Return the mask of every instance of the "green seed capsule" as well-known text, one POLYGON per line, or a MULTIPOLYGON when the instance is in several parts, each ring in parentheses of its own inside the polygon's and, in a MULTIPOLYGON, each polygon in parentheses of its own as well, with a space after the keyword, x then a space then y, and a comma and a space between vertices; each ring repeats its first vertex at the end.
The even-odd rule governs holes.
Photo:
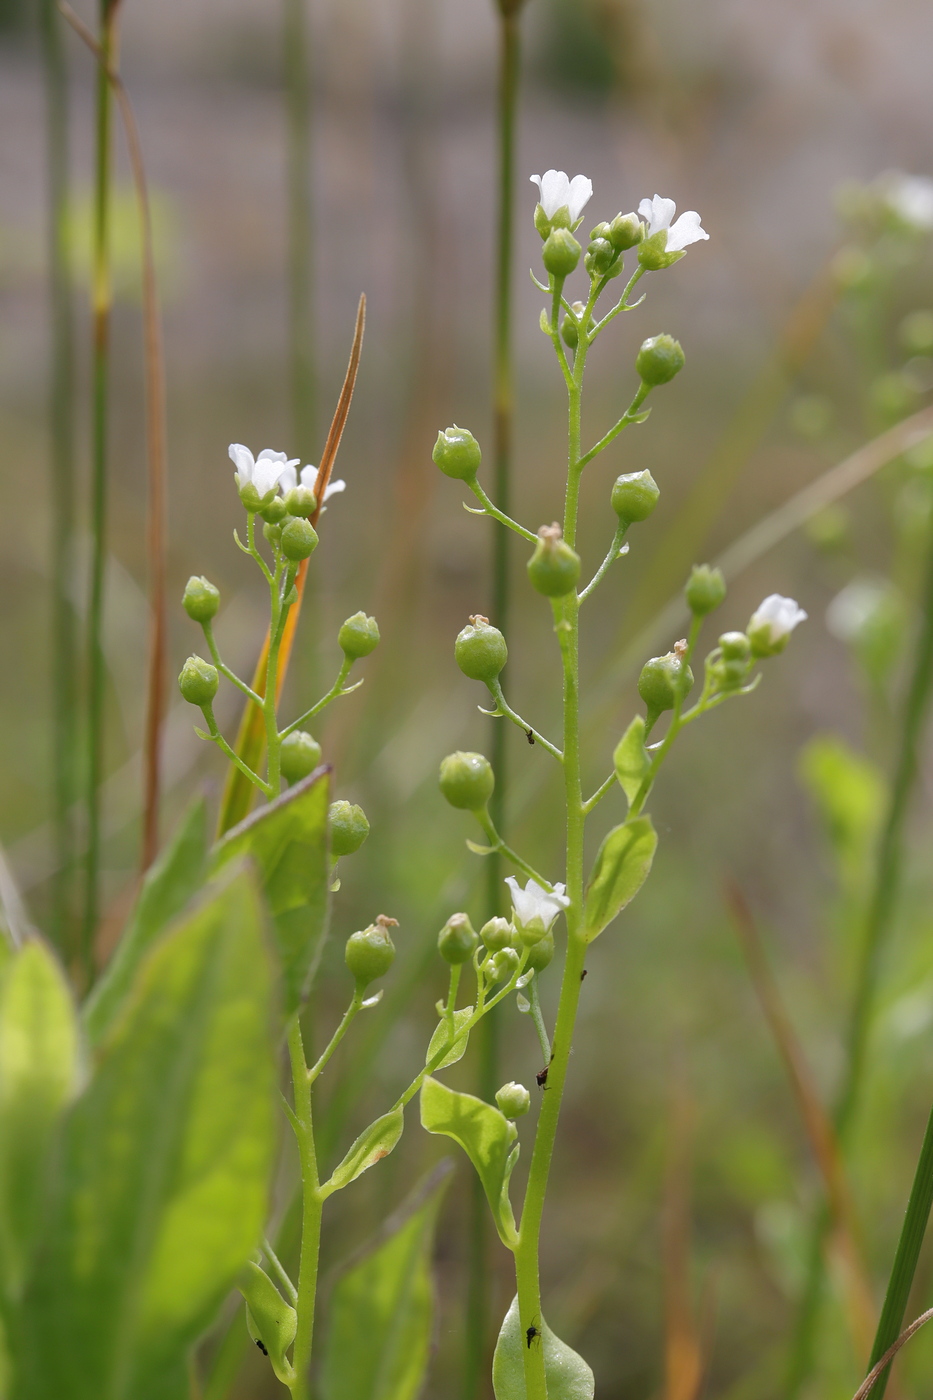
POLYGON ((542 258, 546 270, 558 279, 563 279, 574 271, 579 261, 582 249, 580 245, 568 228, 555 228, 548 234, 542 249, 542 258))
POLYGON ((343 623, 338 634, 338 643, 347 658, 353 660, 361 659, 373 651, 380 641, 380 633, 376 620, 360 611, 349 618, 343 623))
POLYGON ((320 744, 306 731, 294 730, 283 740, 280 751, 280 764, 282 777, 290 783, 294 783, 309 775, 320 763, 322 752, 320 744))
POLYGON ((640 243, 644 235, 645 226, 633 211, 627 215, 619 214, 610 223, 607 237, 617 251, 623 252, 640 243))
POLYGON ((488 972, 493 981, 507 981, 517 969, 520 963, 520 954, 514 949, 509 946, 495 953, 488 963, 488 972))
POLYGON ((697 617, 703 617, 720 606, 726 595, 726 583, 721 570, 707 565, 700 565, 693 568, 685 589, 685 600, 692 613, 697 617))
POLYGON ((318 544, 318 536, 314 528, 307 519, 300 517, 291 517, 282 529, 281 547, 285 557, 293 561, 300 561, 309 557, 318 544))
POLYGON ((469 960, 479 945, 479 939, 466 913, 456 913, 450 917, 438 935, 438 950, 446 962, 453 965, 463 964, 469 960))
POLYGON ((468 481, 474 479, 480 467, 482 455, 478 442, 469 430, 454 426, 439 433, 432 454, 433 461, 443 473, 452 478, 468 481))
POLYGON ((549 930, 544 937, 533 943, 529 950, 526 968, 531 968, 538 972, 543 971, 553 959, 555 952, 555 945, 553 932, 549 930))
POLYGON ((602 275, 611 269, 617 257, 616 251, 609 239, 605 236, 592 238, 588 246, 585 262, 586 271, 592 276, 602 275))
POLYGON ((190 618, 199 623, 208 622, 215 616, 219 608, 220 598, 219 590, 203 576, 191 576, 185 588, 182 601, 184 609, 190 618))
POLYGON ((497 678, 507 662, 508 650, 504 635, 482 615, 474 615, 467 626, 458 634, 455 644, 455 659, 462 672, 469 678, 489 684, 497 678))
POLYGON ((495 780, 492 768, 487 759, 479 753, 458 751, 445 757, 440 766, 439 783, 443 795, 450 804, 458 809, 476 811, 485 808, 493 792, 495 780))
POLYGON ((638 681, 638 691, 647 707, 650 723, 662 712, 672 708, 688 694, 694 683, 694 678, 691 669, 684 662, 683 657, 687 643, 681 642, 668 654, 650 659, 643 668, 638 681))
POLYGON ((330 806, 328 820, 332 855, 337 858, 354 853, 359 849, 369 835, 370 825, 363 811, 360 807, 345 800, 337 800, 330 806))
POLYGON ((528 1089, 522 1085, 513 1081, 502 1086, 496 1093, 496 1103, 500 1111, 506 1118, 515 1119, 524 1115, 529 1111, 531 1104, 531 1098, 528 1089))
POLYGON ((396 920, 380 914, 373 925, 351 935, 346 944, 345 953, 346 965, 356 981, 357 988, 360 992, 373 981, 385 975, 391 967, 395 957, 395 948, 388 931, 390 926, 398 926, 396 920))
POLYGON ((612 507, 622 522, 627 524, 644 521, 653 512, 660 495, 659 489, 649 470, 619 475, 612 489, 611 500, 612 507))
POLYGON ((680 343, 665 333, 646 339, 640 348, 636 358, 636 371, 644 382, 650 386, 655 387, 669 382, 680 372, 686 360, 680 343))
POLYGON ((202 707, 208 705, 216 695, 219 683, 218 671, 213 665, 196 655, 191 655, 186 661, 178 678, 179 688, 184 699, 190 703, 202 707))
POLYGON ((564 596, 575 588, 580 576, 581 562, 579 556, 562 538, 560 527, 556 523, 549 527, 541 527, 538 532, 538 541, 532 558, 528 561, 527 570, 530 581, 537 591, 549 597, 564 596))

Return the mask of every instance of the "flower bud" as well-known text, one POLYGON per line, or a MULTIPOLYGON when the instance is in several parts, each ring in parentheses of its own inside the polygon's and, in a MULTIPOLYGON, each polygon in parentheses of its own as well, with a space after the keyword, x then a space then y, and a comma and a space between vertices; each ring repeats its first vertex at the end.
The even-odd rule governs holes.
POLYGON ((494 789, 494 773, 488 761, 482 754, 458 751, 445 757, 440 766, 439 783, 443 795, 450 804, 458 809, 475 811, 484 809, 494 789))
POLYGON ((644 237, 639 246, 638 259, 641 266, 650 271, 666 269, 682 258, 685 250, 680 250, 671 252, 667 252, 667 229, 660 229, 649 237, 644 237))
POLYGON ((590 240, 603 239, 608 239, 609 235, 610 225, 605 221, 601 221, 594 226, 590 232, 590 240))
POLYGON ((487 965, 487 970, 492 981, 507 981, 517 969, 521 961, 520 954, 513 948, 507 947, 496 952, 487 965))
POLYGON ((263 535, 273 549, 278 549, 281 543, 282 527, 280 523, 274 522, 266 522, 263 526, 263 535))
POLYGON ((569 314, 565 314, 560 327, 561 336, 565 344, 571 349, 576 349, 579 338, 579 331, 578 322, 569 314))
POLYGON ((645 520, 653 511, 659 498, 659 489, 650 472, 646 469, 639 472, 623 474, 618 477, 612 489, 611 500, 612 507, 623 523, 628 524, 645 520))
POLYGON ((653 387, 661 385, 672 380, 683 367, 685 359, 681 344, 665 333, 645 340, 640 348, 636 360, 636 371, 645 383, 653 387))
POLYGON ((509 1082, 501 1087, 496 1094, 496 1103, 500 1111, 506 1118, 515 1119, 524 1115, 529 1111, 531 1104, 531 1098, 528 1089, 522 1085, 515 1082, 509 1082))
POLYGON ((336 858, 356 852, 368 837, 370 830, 370 825, 362 809, 357 805, 342 799, 332 803, 329 809, 328 820, 330 836, 331 853, 336 858))
POLYGON ((351 935, 347 942, 345 950, 345 962, 356 982, 357 990, 361 991, 373 981, 383 976, 390 969, 395 957, 395 948, 388 931, 390 926, 398 927, 397 920, 379 914, 374 924, 351 935))
POLYGON ((584 262, 586 270, 591 276, 598 276, 607 272, 612 268, 617 256, 616 251, 607 237, 593 237, 589 244, 584 262))
POLYGON ((507 662, 508 650, 504 635, 481 615, 474 615, 457 636, 455 644, 455 659, 462 672, 469 678, 489 684, 495 680, 507 662))
POLYGON ((338 642, 345 656, 351 660, 360 659, 370 654, 380 642, 379 627, 374 617, 369 617, 360 610, 343 623, 338 634, 338 642))
POLYGON ((673 651, 663 656, 650 659, 643 668, 638 681, 638 691, 648 710, 649 723, 653 722, 661 712, 672 708, 686 697, 694 682, 692 671, 683 659, 686 649, 686 642, 678 642, 673 651))
POLYGON ((309 557, 318 544, 318 536, 310 521, 302 517, 291 517, 282 529, 281 548, 286 558, 293 561, 300 561, 309 557))
POLYGON ((685 600, 692 613, 698 617, 704 617, 721 605, 726 595, 726 584, 721 570, 707 565, 700 565, 693 568, 685 589, 685 600))
POLYGON ((283 740, 280 751, 280 764, 282 777, 291 784, 309 775, 317 766, 320 761, 322 753, 321 746, 310 733, 300 730, 294 730, 283 740))
POLYGON ((645 226, 634 212, 624 215, 620 213, 610 223, 607 237, 617 251, 623 252, 640 243, 644 234, 645 226))
POLYGON ((265 522, 272 524, 280 524, 289 513, 284 500, 281 496, 275 495, 266 503, 260 506, 259 513, 265 522))
POLYGON ((785 649, 794 628, 807 618, 806 612, 798 606, 795 600, 772 594, 767 597, 752 616, 746 630, 753 654, 757 659, 776 655, 785 649))
POLYGON ((208 622, 215 616, 219 608, 220 597, 219 590, 203 576, 192 576, 188 581, 183 594, 182 604, 189 617, 199 623, 208 622))
POLYGON ((560 527, 556 523, 549 527, 541 527, 538 532, 538 542, 533 555, 526 566, 531 584, 541 593, 550 597, 564 596, 575 588, 580 575, 581 561, 575 551, 563 540, 560 527))
POLYGON ((297 517, 310 517, 316 509, 317 502, 314 493, 309 487, 299 485, 290 489, 283 500, 288 514, 297 517))
POLYGON ((542 251, 542 258, 546 270, 556 278, 563 279, 574 271, 579 261, 582 247, 567 227, 552 228, 545 241, 542 251))
POLYGON ((478 443, 470 431, 454 426, 439 433, 432 454, 433 460, 443 473, 452 478, 469 481, 475 478, 480 467, 482 454, 478 443))
POLYGON ((438 950, 445 961, 453 965, 465 963, 471 958, 479 944, 479 939, 466 913, 456 913, 450 917, 438 935, 438 950))
POLYGON ((730 631, 720 636, 718 642, 723 658, 727 660, 748 661, 751 655, 751 644, 745 633, 737 631, 730 631))
POLYGON ((515 936, 515 930, 509 921, 500 915, 489 920, 480 931, 480 939, 490 952, 495 952, 512 945, 512 941, 515 936))
POLYGON ((530 947, 526 964, 526 968, 530 968, 538 972, 543 971, 551 962, 555 953, 555 944, 553 932, 549 930, 546 934, 530 947))
POLYGON ((186 661, 178 677, 179 688, 184 699, 195 706, 203 707, 209 705, 217 693, 219 682, 218 671, 213 665, 196 655, 191 655, 186 661))

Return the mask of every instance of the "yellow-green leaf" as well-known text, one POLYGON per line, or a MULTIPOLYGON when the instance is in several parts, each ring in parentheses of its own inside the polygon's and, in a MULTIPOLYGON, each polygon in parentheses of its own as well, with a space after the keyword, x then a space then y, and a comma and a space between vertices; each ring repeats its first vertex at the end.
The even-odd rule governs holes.
MULTIPOLYGON (((464 1055, 468 1046, 469 1033, 458 1034, 468 1023, 474 1012, 473 1006, 467 1006, 454 1011, 453 1015, 454 1025, 454 1036, 452 1046, 437 1065, 431 1066, 434 1072, 458 1062, 464 1055)), ((440 1021, 432 1036, 425 1058, 425 1064, 431 1064, 432 1059, 450 1039, 450 1027, 446 1018, 440 1021)))
POLYGON ((650 760, 645 747, 645 721, 643 716, 636 714, 616 747, 613 758, 616 777, 625 794, 630 806, 639 792, 650 771, 650 760))
POLYGON ((493 1383, 496 1400, 526 1400, 527 1394, 524 1375, 525 1351, 533 1346, 543 1349, 548 1400, 594 1400, 595 1380, 591 1368, 577 1353, 555 1336, 542 1318, 521 1319, 517 1296, 509 1308, 500 1331, 493 1359, 493 1383), (535 1329, 529 1338, 529 1328, 535 1329))
POLYGON ((657 837, 650 818, 646 816, 616 827, 605 838, 597 854, 586 891, 584 913, 584 932, 587 942, 595 939, 631 900, 638 891, 649 873, 657 843, 657 837))
POLYGON ((321 1187, 321 1193, 325 1198, 334 1192, 348 1185, 364 1172, 391 1153, 401 1137, 404 1125, 404 1109, 397 1108, 384 1115, 371 1124, 359 1136, 332 1175, 321 1187))
POLYGON ((422 1126, 429 1132, 446 1135, 457 1141, 468 1155, 482 1182, 500 1237, 510 1247, 514 1247, 517 1239, 513 1214, 508 1195, 508 1181, 517 1158, 516 1127, 498 1109, 471 1095, 455 1091, 430 1076, 423 1081, 420 1097, 422 1126))

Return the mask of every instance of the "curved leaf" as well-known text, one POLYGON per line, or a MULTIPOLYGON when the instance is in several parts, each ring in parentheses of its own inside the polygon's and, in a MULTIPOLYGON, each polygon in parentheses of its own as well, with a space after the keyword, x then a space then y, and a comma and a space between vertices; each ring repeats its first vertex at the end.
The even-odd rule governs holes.
POLYGON ((384 1115, 368 1126, 356 1140, 343 1160, 320 1189, 323 1198, 348 1185, 364 1172, 391 1153, 401 1137, 404 1125, 404 1109, 399 1107, 384 1115))
POLYGON ((616 777, 630 805, 639 792, 650 771, 651 763, 645 747, 645 718, 636 714, 616 747, 613 758, 616 777))
POLYGON ((518 1132, 515 1127, 498 1109, 471 1095, 455 1091, 430 1076, 424 1080, 420 1094, 421 1120, 426 1131, 449 1136, 457 1141, 468 1155, 482 1182, 500 1237, 508 1247, 514 1248, 517 1240, 514 1218, 508 1195, 508 1181, 518 1153, 512 1149, 518 1132))
POLYGON ((493 1383, 496 1400, 527 1400, 524 1373, 524 1352, 529 1345, 543 1347, 548 1400, 594 1400, 595 1380, 591 1368, 580 1356, 553 1334, 542 1318, 532 1318, 523 1327, 516 1295, 504 1319, 495 1350, 493 1364, 493 1383), (535 1332, 529 1341, 527 1329, 534 1326, 535 1332))
MULTIPOLYGON (((460 1036, 456 1033, 468 1023, 474 1011, 473 1005, 454 1010, 454 1040, 451 1048, 437 1065, 433 1066, 433 1072, 448 1067, 463 1058, 468 1046, 469 1032, 460 1036)), ((433 1034, 425 1058, 425 1063, 430 1064, 432 1059, 449 1040, 449 1026, 446 1019, 442 1019, 433 1034)))
POLYGON ((584 914, 584 935, 587 942, 594 940, 631 900, 638 891, 649 873, 657 844, 657 836, 650 818, 645 816, 619 826, 610 831, 599 848, 586 892, 584 914))

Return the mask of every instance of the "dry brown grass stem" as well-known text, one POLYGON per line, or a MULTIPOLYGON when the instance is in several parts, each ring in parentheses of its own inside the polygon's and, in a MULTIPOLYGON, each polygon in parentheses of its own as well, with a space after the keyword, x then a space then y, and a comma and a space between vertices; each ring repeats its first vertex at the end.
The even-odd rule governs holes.
POLYGON ((853 1397, 853 1400, 866 1400, 875 1384, 883 1372, 900 1350, 920 1328, 933 1318, 933 1307, 924 1312, 908 1326, 888 1349, 868 1374, 860 1387, 853 1397))
POLYGON ((662 1252, 665 1335, 665 1371, 664 1400, 697 1400, 703 1385, 705 1365, 704 1350, 691 1299, 690 1276, 690 1195, 694 1122, 694 1106, 682 1088, 677 1088, 671 1106, 668 1162, 665 1176, 662 1221, 662 1252))

